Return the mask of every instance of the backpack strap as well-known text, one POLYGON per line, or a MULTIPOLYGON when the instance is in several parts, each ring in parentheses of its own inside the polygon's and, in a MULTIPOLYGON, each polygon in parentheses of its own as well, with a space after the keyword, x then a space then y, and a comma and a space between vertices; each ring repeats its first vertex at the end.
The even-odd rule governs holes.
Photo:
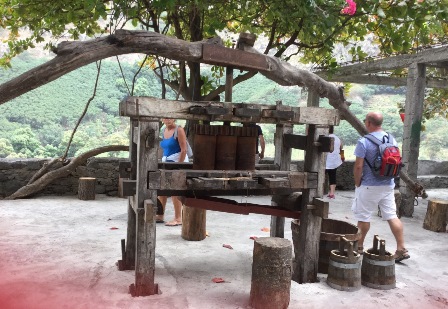
POLYGON ((382 145, 385 142, 383 142, 371 134, 367 134, 363 136, 365 137, 363 138, 365 138, 378 146, 382 145))
MULTIPOLYGON (((384 143, 373 135, 371 134, 368 134, 364 135, 364 139, 365 138, 373 143, 378 146, 378 147, 384 143)), ((365 161, 371 170, 372 168, 373 170, 373 164, 370 163, 366 157, 365 161)))

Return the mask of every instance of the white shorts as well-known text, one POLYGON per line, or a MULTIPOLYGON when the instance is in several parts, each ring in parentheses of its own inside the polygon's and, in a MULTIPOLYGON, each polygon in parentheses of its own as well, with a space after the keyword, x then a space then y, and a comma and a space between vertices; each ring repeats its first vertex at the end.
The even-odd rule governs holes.
POLYGON ((382 218, 385 221, 397 218, 394 191, 394 189, 389 186, 362 186, 355 188, 355 197, 352 206, 352 210, 357 221, 366 222, 370 222, 371 214, 376 211, 380 207, 382 218))

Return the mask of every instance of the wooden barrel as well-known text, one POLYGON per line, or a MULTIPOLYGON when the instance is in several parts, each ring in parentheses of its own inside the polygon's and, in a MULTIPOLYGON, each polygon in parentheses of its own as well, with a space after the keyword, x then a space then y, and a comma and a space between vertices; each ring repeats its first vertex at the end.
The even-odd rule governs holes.
POLYGON ((218 135, 216 138, 215 166, 215 169, 220 170, 236 170, 236 162, 237 140, 237 136, 225 135, 218 135))
POLYGON ((368 287, 377 289, 386 290, 392 289, 396 287, 395 270, 395 260, 393 254, 385 250, 385 240, 379 239, 377 234, 374 237, 374 246, 364 252, 361 273, 361 284, 368 287), (378 241, 380 243, 380 247, 378 250, 378 241))
POLYGON ((331 251, 339 248, 339 241, 341 236, 345 237, 348 241, 352 241, 354 244, 355 250, 357 250, 357 243, 361 236, 361 232, 359 231, 357 226, 344 221, 337 220, 331 219, 322 219, 321 231, 320 236, 319 251, 318 272, 321 273, 327 274, 329 265, 329 259, 331 251))
POLYGON ((347 242, 346 250, 341 249, 333 250, 331 251, 329 261, 327 283, 332 288, 343 291, 358 291, 361 287, 361 255, 354 251, 353 250, 353 242, 347 242))

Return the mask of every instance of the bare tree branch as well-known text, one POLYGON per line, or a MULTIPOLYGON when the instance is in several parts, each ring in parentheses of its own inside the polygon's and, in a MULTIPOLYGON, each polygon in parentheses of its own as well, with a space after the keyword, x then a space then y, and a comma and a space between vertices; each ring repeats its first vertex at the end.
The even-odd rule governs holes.
POLYGON ((130 146, 116 145, 106 146, 97 148, 86 152, 74 158, 70 163, 55 170, 51 171, 44 175, 34 182, 23 187, 18 190, 14 193, 4 199, 10 200, 27 197, 40 191, 48 185, 55 180, 66 176, 75 171, 78 166, 86 162, 88 158, 92 157, 105 152, 118 151, 128 151, 130 146))
POLYGON ((99 79, 101 68, 101 60, 98 66, 97 64, 97 75, 93 92, 91 97, 89 98, 82 114, 78 120, 72 132, 65 151, 62 157, 61 158, 63 161, 66 158, 74 136, 80 124, 86 113, 91 102, 95 97, 99 79))

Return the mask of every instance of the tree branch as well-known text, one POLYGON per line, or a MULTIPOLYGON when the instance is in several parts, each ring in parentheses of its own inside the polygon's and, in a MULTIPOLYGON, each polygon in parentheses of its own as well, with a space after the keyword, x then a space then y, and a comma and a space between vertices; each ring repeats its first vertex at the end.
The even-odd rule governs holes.
POLYGON ((34 182, 26 185, 21 188, 14 193, 4 199, 10 200, 27 197, 40 191, 48 185, 55 180, 66 176, 75 171, 78 166, 86 162, 88 158, 92 157, 105 152, 118 151, 128 151, 130 146, 116 145, 106 146, 97 148, 86 152, 72 159, 70 163, 55 170, 49 172, 34 182))

